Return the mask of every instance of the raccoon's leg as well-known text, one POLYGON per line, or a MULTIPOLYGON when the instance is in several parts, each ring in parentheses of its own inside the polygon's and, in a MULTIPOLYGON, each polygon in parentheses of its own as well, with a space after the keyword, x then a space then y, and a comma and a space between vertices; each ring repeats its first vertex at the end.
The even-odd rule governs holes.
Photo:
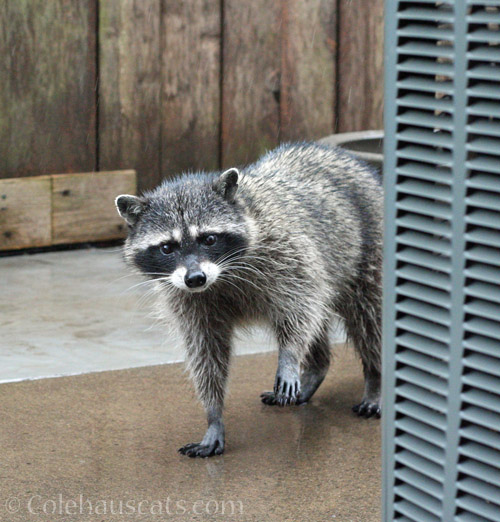
POLYGON ((225 390, 229 368, 229 363, 231 351, 229 335, 206 330, 195 337, 192 333, 187 336, 187 347, 188 365, 197 391, 207 415, 208 428, 201 442, 187 444, 179 449, 179 453, 192 457, 206 457, 223 454, 225 443, 225 432, 222 416, 225 390))
POLYGON ((348 337, 352 342, 362 361, 365 381, 364 394, 361 402, 352 408, 357 415, 367 418, 374 416, 379 418, 381 414, 380 399, 381 377, 381 313, 379 287, 369 288, 360 283, 358 287, 358 291, 346 315, 345 322, 348 337))
MULTIPOLYGON (((300 378, 301 388, 301 392, 295 404, 303 404, 307 403, 322 383, 328 371, 330 360, 330 349, 328 341, 327 327, 325 330, 312 344, 303 364, 303 370, 300 378)), ((270 405, 274 405, 278 404, 277 396, 274 391, 270 392, 265 392, 261 394, 261 399, 263 403, 270 405)))

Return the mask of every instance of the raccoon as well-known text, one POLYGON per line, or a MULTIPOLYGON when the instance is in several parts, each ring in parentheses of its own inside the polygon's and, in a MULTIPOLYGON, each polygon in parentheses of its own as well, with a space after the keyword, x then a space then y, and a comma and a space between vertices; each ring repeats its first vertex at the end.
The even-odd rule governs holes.
POLYGON ((265 321, 275 334, 279 348, 277 369, 273 390, 261 393, 261 401, 268 405, 298 405, 309 401, 325 377, 330 362, 329 325, 339 316, 344 319, 347 334, 361 358, 365 380, 364 396, 352 411, 363 417, 380 417, 381 327, 382 188, 376 171, 344 150, 314 143, 283 144, 262 157, 258 162, 240 170, 232 168, 221 173, 190 173, 165 182, 141 197, 122 195, 116 198, 117 209, 130 228, 123 255, 129 264, 156 281, 157 289, 170 313, 176 320, 185 341, 187 365, 207 414, 208 428, 201 442, 188 444, 178 450, 191 458, 223 454, 225 445, 225 433, 222 415, 234 329, 258 321, 265 321))

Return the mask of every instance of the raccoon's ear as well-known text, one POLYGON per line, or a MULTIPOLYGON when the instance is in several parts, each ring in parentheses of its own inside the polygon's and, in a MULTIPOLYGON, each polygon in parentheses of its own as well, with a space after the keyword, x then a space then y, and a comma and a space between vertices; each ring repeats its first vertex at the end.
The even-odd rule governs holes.
POLYGON ((129 225, 133 226, 137 221, 145 206, 145 201, 137 196, 129 195, 119 195, 115 200, 115 204, 119 214, 129 225))
POLYGON ((215 191, 231 203, 234 202, 235 197, 238 186, 239 170, 236 168, 230 168, 221 174, 215 182, 214 187, 215 191))

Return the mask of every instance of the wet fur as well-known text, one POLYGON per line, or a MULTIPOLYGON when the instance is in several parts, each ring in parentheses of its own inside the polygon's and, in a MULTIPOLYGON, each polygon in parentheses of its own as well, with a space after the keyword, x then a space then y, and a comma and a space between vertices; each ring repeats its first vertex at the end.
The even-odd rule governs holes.
POLYGON ((360 404, 352 408, 362 416, 380 415, 381 280, 382 220, 382 191, 376 171, 341 149, 307 143, 282 145, 242 171, 235 188, 224 184, 218 174, 190 174, 173 181, 167 181, 141 199, 141 205, 130 214, 130 232, 124 255, 131 265, 145 272, 169 273, 154 252, 164 232, 175 228, 187 235, 189 226, 227 231, 232 240, 215 260, 223 269, 217 281, 203 292, 192 294, 171 286, 167 277, 159 278, 157 285, 165 308, 176 320, 185 340, 188 367, 208 417, 209 428, 202 442, 185 446, 179 451, 190 456, 208 456, 222 453, 224 449, 224 430, 222 415, 234 328, 258 321, 266 321, 275 333, 279 347, 279 364, 273 391, 262 394, 263 403, 281 405, 307 402, 321 383, 329 366, 328 327, 337 316, 344 318, 347 334, 362 360, 365 376, 365 393, 360 404))

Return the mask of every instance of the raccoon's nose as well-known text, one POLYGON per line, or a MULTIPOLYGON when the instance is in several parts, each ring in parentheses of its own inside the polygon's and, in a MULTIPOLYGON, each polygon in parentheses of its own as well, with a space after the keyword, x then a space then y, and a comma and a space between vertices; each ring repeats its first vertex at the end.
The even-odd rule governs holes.
POLYGON ((207 278, 204 272, 200 271, 196 271, 192 272, 188 272, 184 278, 185 283, 188 288, 194 288, 203 286, 206 282, 207 278))

